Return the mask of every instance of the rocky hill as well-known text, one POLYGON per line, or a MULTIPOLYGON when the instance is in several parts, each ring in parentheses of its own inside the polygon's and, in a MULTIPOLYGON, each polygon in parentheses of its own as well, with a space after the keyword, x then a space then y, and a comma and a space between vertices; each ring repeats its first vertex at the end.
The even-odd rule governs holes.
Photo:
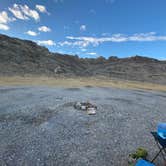
POLYGON ((36 75, 59 76, 73 77, 76 76, 103 76, 121 79, 151 82, 155 83, 166 84, 166 61, 161 61, 154 59, 145 57, 137 56, 126 58, 121 59, 116 57, 111 57, 107 59, 100 57, 96 59, 84 59, 77 57, 79 56, 64 55, 57 53, 51 53, 47 48, 39 46, 34 42, 26 40, 21 40, 16 38, 12 38, 4 35, 0 35, 0 75, 23 75, 27 74, 36 75))

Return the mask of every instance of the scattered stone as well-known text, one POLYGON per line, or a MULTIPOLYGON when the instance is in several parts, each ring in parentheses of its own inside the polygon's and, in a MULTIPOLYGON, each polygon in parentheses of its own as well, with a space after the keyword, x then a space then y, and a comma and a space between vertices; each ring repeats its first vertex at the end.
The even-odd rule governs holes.
POLYGON ((81 106, 81 110, 85 110, 83 111, 87 110, 86 106, 84 105, 83 105, 81 106))
POLYGON ((96 109, 94 108, 88 108, 87 111, 88 115, 95 115, 96 113, 96 109))
POLYGON ((82 103, 78 102, 74 104, 74 108, 77 109, 81 109, 81 104, 82 103))

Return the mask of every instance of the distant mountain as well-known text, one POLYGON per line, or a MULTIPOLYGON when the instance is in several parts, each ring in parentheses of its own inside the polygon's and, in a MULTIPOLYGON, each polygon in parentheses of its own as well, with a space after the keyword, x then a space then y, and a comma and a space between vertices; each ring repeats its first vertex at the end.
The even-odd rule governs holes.
POLYGON ((57 53, 51 53, 47 48, 37 45, 35 42, 13 38, 4 35, 0 35, 0 75, 24 75, 28 74, 33 75, 61 76, 71 77, 80 76, 103 76, 115 78, 128 80, 143 81, 164 84, 166 83, 166 61, 161 61, 154 59, 145 57, 137 56, 126 58, 111 57, 108 59, 103 58, 105 57, 100 57, 96 59, 80 58, 78 56, 64 55, 57 53))

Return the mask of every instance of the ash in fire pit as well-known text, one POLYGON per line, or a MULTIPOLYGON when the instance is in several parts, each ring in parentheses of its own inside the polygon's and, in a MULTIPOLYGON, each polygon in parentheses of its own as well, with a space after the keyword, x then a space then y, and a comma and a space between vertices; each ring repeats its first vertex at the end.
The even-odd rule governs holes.
POLYGON ((96 114, 97 106, 94 105, 89 102, 77 102, 74 104, 74 108, 78 110, 82 110, 87 112, 89 115, 93 115, 96 114))

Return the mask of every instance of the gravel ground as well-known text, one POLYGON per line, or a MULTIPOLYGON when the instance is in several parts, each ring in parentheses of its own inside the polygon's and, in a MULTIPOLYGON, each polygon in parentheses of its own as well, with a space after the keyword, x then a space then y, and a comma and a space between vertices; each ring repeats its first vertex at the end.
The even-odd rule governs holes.
MULTIPOLYGON (((128 157, 129 153, 135 151, 137 147, 145 147, 149 153, 150 160, 158 150, 152 137, 150 131, 156 130, 157 123, 166 121, 166 93, 149 91, 135 90, 126 90, 110 88, 91 87, 73 88, 59 88, 37 87, 0 87, 0 165, 5 166, 127 166, 128 157), (87 113, 73 108, 73 102, 78 101, 90 101, 98 106, 97 114, 92 116, 87 115, 87 113)), ((159 166, 163 165, 162 158, 159 157, 155 164, 159 166)))

